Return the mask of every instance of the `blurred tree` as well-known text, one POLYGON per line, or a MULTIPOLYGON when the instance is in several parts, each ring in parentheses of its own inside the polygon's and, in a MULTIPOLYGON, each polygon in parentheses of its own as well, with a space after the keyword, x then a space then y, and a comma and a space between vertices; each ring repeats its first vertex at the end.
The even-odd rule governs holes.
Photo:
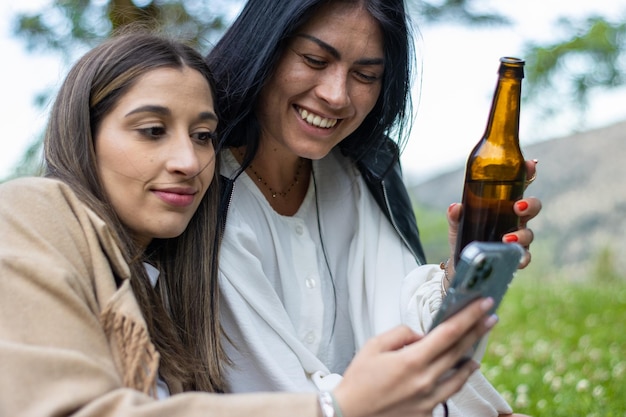
MULTIPOLYGON (((154 27, 188 40, 204 53, 219 36, 229 21, 229 14, 240 9, 242 0, 90 0, 52 0, 47 6, 34 13, 19 13, 15 19, 15 34, 25 40, 29 51, 60 54, 67 63, 119 28, 132 23, 154 27)), ((626 19, 618 20, 614 23, 600 16, 593 16, 578 22, 562 19, 558 23, 563 38, 551 44, 528 43, 525 48, 526 69, 525 98, 531 98, 534 105, 541 106, 546 117, 567 107, 577 106, 584 115, 590 93, 594 90, 625 85, 626 49, 626 19), (573 97, 572 103, 564 103, 563 99, 567 96, 573 97)), ((407 0, 411 14, 419 17, 420 24, 435 24, 445 22, 455 22, 465 25, 476 26, 512 24, 507 17, 485 10, 480 0, 407 0)), ((32 158, 39 158, 38 143, 31 146, 20 163, 16 175, 28 174, 37 165, 32 158)), ((47 102, 47 95, 37 98, 38 103, 47 102)))
MULTIPOLYGON (((158 29, 187 40, 202 52, 207 52, 210 46, 224 30, 228 12, 239 10, 244 0, 213 0, 209 2, 201 0, 53 0, 38 12, 17 14, 15 18, 14 34, 25 40, 28 51, 58 54, 68 63, 119 29, 130 24, 137 24, 158 29)), ((479 25, 509 23, 506 18, 495 13, 473 11, 470 5, 478 0, 445 0, 437 3, 418 0, 408 0, 411 10, 425 22, 458 21, 463 24, 479 25)), ((12 177, 38 173, 42 139, 38 138, 25 152, 12 177)), ((51 92, 45 92, 37 97, 36 102, 42 104, 47 102, 51 92)))
MULTIPOLYGON (((58 55, 68 64, 117 30, 130 24, 139 25, 172 34, 179 38, 184 39, 201 51, 206 52, 211 44, 220 36, 226 25, 225 20, 230 10, 237 8, 239 1, 215 0, 209 2, 200 0, 53 0, 37 12, 16 14, 14 22, 14 34, 25 41, 28 51, 58 55)), ((39 173, 43 138, 39 136, 28 148, 16 166, 10 178, 39 173)), ((42 106, 47 103, 52 92, 46 91, 39 94, 34 100, 37 105, 42 106)))
POLYGON ((197 48, 205 51, 210 42, 220 35, 225 26, 224 15, 235 1, 207 1, 158 0, 54 0, 37 12, 16 14, 14 33, 25 40, 29 50, 57 53, 70 60, 76 55, 94 46, 113 32, 129 24, 138 24, 161 30, 187 40, 197 48))
POLYGON ((602 16, 591 16, 578 21, 561 18, 554 26, 560 33, 560 39, 552 43, 544 44, 529 41, 525 46, 523 55, 527 58, 525 92, 527 97, 532 97, 533 104, 539 107, 546 118, 551 116, 569 106, 579 110, 582 122, 588 106, 590 94, 597 90, 606 90, 623 86, 626 82, 626 19, 616 19, 612 22, 602 16))

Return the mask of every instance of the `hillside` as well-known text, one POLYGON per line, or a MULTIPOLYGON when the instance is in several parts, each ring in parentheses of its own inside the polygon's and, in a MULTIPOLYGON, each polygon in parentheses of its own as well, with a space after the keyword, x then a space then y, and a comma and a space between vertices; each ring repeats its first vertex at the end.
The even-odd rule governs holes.
MULTIPOLYGON (((522 150, 526 159, 539 159, 537 180, 527 190, 526 195, 534 195, 542 200, 543 208, 539 216, 530 225, 535 233, 535 242, 532 249, 534 268, 556 266, 564 277, 570 279, 583 279, 590 273, 599 268, 610 274, 617 273, 624 277, 626 269, 626 121, 610 126, 526 146, 522 150)), ((434 208, 443 212, 451 202, 460 201, 461 196, 464 168, 460 168, 413 187, 410 191, 416 203, 423 206, 434 208)))

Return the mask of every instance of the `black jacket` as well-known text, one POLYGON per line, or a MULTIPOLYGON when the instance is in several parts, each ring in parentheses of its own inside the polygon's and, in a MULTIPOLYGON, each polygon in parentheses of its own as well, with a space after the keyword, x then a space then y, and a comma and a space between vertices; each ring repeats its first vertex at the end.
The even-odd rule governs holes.
POLYGON ((385 215, 412 253, 420 266, 426 263, 425 254, 419 237, 419 233, 413 208, 402 175, 397 145, 389 138, 382 147, 359 160, 356 164, 374 198, 385 215))
MULTIPOLYGON (((418 228, 410 199, 402 177, 398 148, 394 142, 387 140, 384 146, 361 159, 356 164, 374 198, 394 228, 420 265, 426 263, 425 255, 420 241, 418 228)), ((227 213, 235 180, 220 175, 220 187, 221 191, 219 221, 222 232, 225 226, 227 213)))

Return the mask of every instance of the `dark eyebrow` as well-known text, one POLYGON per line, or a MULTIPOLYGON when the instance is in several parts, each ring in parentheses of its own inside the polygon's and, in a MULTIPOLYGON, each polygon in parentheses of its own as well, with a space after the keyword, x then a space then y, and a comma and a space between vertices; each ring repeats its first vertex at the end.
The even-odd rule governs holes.
MULTIPOLYGON (((136 108, 125 115, 127 117, 134 114, 143 112, 150 113, 155 113, 160 115, 167 116, 171 115, 171 111, 166 107, 154 105, 147 105, 136 108)), ((199 120, 211 120, 218 121, 216 114, 212 112, 199 112, 199 120)))
POLYGON ((145 105, 134 109, 125 115, 125 117, 138 113, 144 113, 142 112, 150 113, 154 113, 162 115, 170 115, 171 113, 169 109, 165 107, 161 106, 153 105, 145 105))
POLYGON ((199 115, 199 119, 201 120, 205 120, 218 121, 218 118, 216 114, 212 112, 201 112, 199 115))
MULTIPOLYGON (((301 37, 309 40, 315 43, 320 47, 330 53, 334 58, 339 59, 342 57, 338 50, 320 39, 307 34, 296 34, 295 36, 301 37)), ((384 65, 384 58, 364 58, 356 61, 355 60, 355 64, 360 65, 384 65)))

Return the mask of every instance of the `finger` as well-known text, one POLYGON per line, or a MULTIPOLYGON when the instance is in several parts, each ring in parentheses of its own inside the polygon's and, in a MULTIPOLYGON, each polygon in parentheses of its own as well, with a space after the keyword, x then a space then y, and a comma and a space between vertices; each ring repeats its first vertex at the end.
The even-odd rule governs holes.
POLYGON ((440 380, 433 394, 433 398, 436 404, 438 404, 448 400, 451 396, 455 394, 461 389, 468 379, 480 366, 477 362, 470 360, 444 378, 440 380))
POLYGON ((454 227, 458 229, 461 213, 462 205, 459 203, 453 203, 448 207, 447 212, 447 217, 448 223, 450 227, 454 227))
POLYGON ((536 179, 537 173, 536 166, 538 162, 537 158, 532 160, 529 160, 525 161, 526 167, 526 177, 525 188, 526 188, 536 179))
POLYGON ((531 255, 529 249, 530 245, 534 239, 534 233, 531 229, 527 228, 523 228, 515 232, 510 233, 503 236, 502 241, 505 243, 511 243, 516 242, 525 248, 525 252, 521 259, 519 264, 518 269, 523 269, 530 263, 531 259, 531 255))
POLYGON ((452 203, 448 208, 447 213, 447 217, 449 228, 448 235, 448 239, 450 254, 450 260, 448 266, 448 271, 451 278, 454 274, 454 255, 455 251, 460 219, 462 208, 462 204, 458 203, 452 203))
POLYGON ((510 233, 503 236, 502 242, 507 243, 518 243, 525 248, 529 248, 530 244, 534 241, 534 232, 528 228, 524 228, 510 233))
POLYGON ((542 203, 538 198, 534 197, 529 197, 522 199, 518 200, 513 206, 515 214, 520 217, 520 225, 525 226, 526 222, 535 217, 540 211, 542 207, 542 203))
POLYGON ((446 351, 438 358, 431 362, 431 366, 427 371, 435 380, 440 380, 443 376, 448 374, 456 368, 462 358, 465 358, 468 353, 473 351, 472 349, 477 342, 489 331, 495 326, 498 320, 497 315, 492 315, 482 318, 478 323, 471 327, 469 331, 446 351))
POLYGON ((518 267, 518 269, 523 269, 529 265, 531 261, 531 254, 529 250, 526 250, 518 267))
POLYGON ((398 326, 371 339, 364 345, 362 350, 371 353, 386 352, 400 349, 417 341, 424 337, 416 333, 406 326, 398 326))
POLYGON ((421 355, 424 360, 429 363, 448 351, 462 339, 473 327, 477 325, 493 305, 493 299, 489 298, 481 298, 471 303, 466 307, 439 325, 430 332, 418 343, 413 344, 406 349, 410 354, 421 355))

